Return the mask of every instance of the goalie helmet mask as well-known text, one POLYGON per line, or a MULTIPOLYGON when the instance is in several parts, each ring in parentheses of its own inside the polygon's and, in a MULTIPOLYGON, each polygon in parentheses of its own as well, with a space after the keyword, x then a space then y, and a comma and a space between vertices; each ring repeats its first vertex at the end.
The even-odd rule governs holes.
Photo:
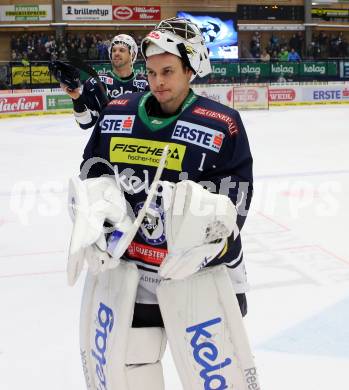
POLYGON ((109 53, 109 57, 111 61, 112 57, 112 50, 113 46, 117 44, 121 44, 125 46, 129 49, 131 56, 132 63, 136 62, 138 52, 138 48, 137 44, 134 39, 130 36, 126 34, 120 34, 116 36, 111 40, 111 43, 108 49, 109 53))
POLYGON ((197 76, 201 78, 211 73, 211 67, 208 50, 206 46, 200 30, 197 25, 186 19, 182 18, 172 18, 161 21, 144 39, 141 44, 141 51, 145 60, 150 56, 167 52, 175 55, 179 57, 184 61, 185 65, 193 71, 193 75, 191 81, 197 76))

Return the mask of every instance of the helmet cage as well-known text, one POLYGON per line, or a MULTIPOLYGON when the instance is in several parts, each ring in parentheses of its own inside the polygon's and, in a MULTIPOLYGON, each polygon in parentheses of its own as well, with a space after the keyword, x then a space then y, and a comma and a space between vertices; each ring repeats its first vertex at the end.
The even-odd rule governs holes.
POLYGON ((138 53, 138 47, 136 43, 132 37, 126 34, 119 34, 113 38, 110 45, 108 49, 109 55, 110 60, 112 60, 112 49, 114 45, 120 44, 126 46, 130 52, 132 64, 136 61, 138 53))
POLYGON ((192 81, 198 74, 199 77, 203 77, 212 72, 207 48, 204 39, 198 26, 187 19, 181 18, 170 18, 160 22, 153 31, 148 34, 143 40, 141 44, 141 51, 144 58, 147 59, 146 54, 146 49, 151 42, 165 51, 181 58, 187 67, 193 71, 192 81))

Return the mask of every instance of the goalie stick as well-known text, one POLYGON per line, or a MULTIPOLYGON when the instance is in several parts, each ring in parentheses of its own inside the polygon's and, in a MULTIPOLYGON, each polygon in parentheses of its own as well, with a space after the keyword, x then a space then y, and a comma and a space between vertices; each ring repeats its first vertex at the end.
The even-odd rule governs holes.
POLYGON ((154 179, 151 185, 146 199, 143 206, 140 210, 131 228, 127 233, 123 233, 118 231, 113 232, 109 241, 107 250, 110 255, 118 259, 121 257, 131 243, 141 225, 154 196, 165 165, 167 156, 169 151, 169 145, 166 145, 163 151, 155 174, 154 179))
POLYGON ((84 72, 95 79, 100 90, 102 92, 103 100, 101 103, 102 109, 108 104, 110 100, 109 100, 108 96, 97 71, 83 60, 77 57, 71 57, 70 60, 71 64, 80 70, 84 71, 84 72))

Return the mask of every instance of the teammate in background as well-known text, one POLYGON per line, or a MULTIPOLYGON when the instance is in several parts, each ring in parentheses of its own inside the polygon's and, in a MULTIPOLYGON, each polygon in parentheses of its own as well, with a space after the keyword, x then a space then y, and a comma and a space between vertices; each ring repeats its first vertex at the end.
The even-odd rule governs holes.
MULTIPOLYGON (((100 78, 107 94, 109 100, 114 99, 123 94, 144 91, 148 90, 148 83, 144 77, 134 74, 133 68, 133 64, 137 58, 138 50, 137 44, 131 36, 125 34, 121 34, 114 37, 109 48, 109 55, 111 62, 112 70, 100 75, 100 78)), ((82 129, 87 129, 91 127, 95 124, 102 109, 105 99, 102 92, 94 78, 89 78, 83 85, 82 94, 79 87, 71 91, 66 85, 61 84, 62 89, 72 98, 75 118, 77 122, 82 129)))
MULTIPOLYGON (((196 76, 204 77, 212 71, 206 46, 197 26, 186 19, 171 18, 163 21, 142 40, 141 49, 146 62, 150 92, 125 94, 113 100, 101 112, 90 139, 85 148, 80 176, 84 181, 92 184, 102 176, 119 177, 118 183, 135 217, 146 202, 148 185, 153 181, 160 156, 165 147, 169 145, 166 165, 161 179, 178 185, 185 179, 189 189, 208 192, 201 187, 205 185, 216 199, 223 194, 234 210, 227 218, 238 215, 235 224, 240 232, 244 224, 251 201, 253 188, 252 167, 252 158, 246 133, 239 113, 235 110, 193 92, 189 84, 196 76)), ((137 265, 139 276, 135 301, 132 305, 131 318, 132 330, 118 340, 128 344, 124 347, 132 351, 124 362, 126 368, 120 371, 120 375, 126 374, 128 385, 122 386, 122 378, 116 379, 115 367, 108 386, 112 390, 118 388, 125 390, 163 390, 161 362, 164 340, 161 336, 164 326, 163 305, 160 312, 156 288, 163 283, 161 272, 162 263, 166 263, 169 251, 164 208, 160 198, 151 204, 151 213, 146 217, 122 259, 137 265)), ((189 353, 193 347, 196 362, 203 367, 201 372, 190 369, 189 357, 183 356, 182 374, 186 369, 196 376, 195 383, 203 383, 201 388, 212 388, 210 382, 216 380, 224 388, 248 389, 235 384, 235 371, 225 371, 225 366, 236 365, 236 359, 227 359, 222 363, 226 356, 216 356, 227 351, 223 344, 211 345, 209 329, 200 326, 184 353, 189 353), (203 346, 200 332, 205 335, 205 342, 208 352, 201 357, 200 351, 203 346)), ((227 296, 219 298, 231 302, 230 294, 236 294, 242 316, 248 312, 246 298, 247 282, 240 234, 232 234, 224 242, 224 246, 213 258, 207 255, 207 247, 196 248, 195 253, 184 260, 179 257, 178 264, 185 268, 200 253, 201 264, 192 275, 202 268, 225 265, 234 288, 227 296)), ((92 340, 96 331, 96 345, 101 356, 94 353, 88 358, 92 345, 81 349, 84 360, 84 370, 89 389, 92 376, 100 384, 105 383, 104 373, 108 377, 107 365, 111 363, 114 354, 122 353, 120 345, 114 352, 108 342, 112 326, 119 326, 122 316, 119 310, 114 320, 113 310, 104 307, 98 311, 99 325, 95 321, 95 316, 91 317, 90 331, 86 329, 89 319, 82 316, 83 334, 90 334, 85 340, 92 340), (99 373, 95 374, 94 369, 89 370, 97 361, 99 373), (98 334, 101 339, 102 349, 97 342, 98 334)), ((91 257, 87 263, 96 262, 89 272, 108 269, 108 260, 111 264, 115 260, 105 252, 102 256, 91 257)), ((195 299, 189 309, 184 307, 184 315, 188 315, 187 327, 196 312, 195 299)), ((190 379, 184 379, 184 390, 198 388, 190 379)), ((87 187, 91 197, 96 201, 98 188, 87 187)), ((197 288, 210 305, 210 293, 197 288)), ((242 368, 241 381, 255 381, 254 377, 242 379, 247 375, 242 368)), ((214 229, 205 233, 218 237, 220 233, 214 229)), ((175 272, 164 278, 182 278, 175 272)), ((198 229, 198 219, 193 225, 192 230, 198 229)), ((93 298, 93 302, 106 302, 102 299, 93 298)), ((89 286, 84 291, 94 291, 94 287, 89 286)), ((82 313, 90 313, 91 309, 82 309, 82 313)), ((104 287, 102 291, 111 291, 111 287, 104 287)), ((92 298, 85 297, 84 302, 91 302, 92 298)), ((228 336, 227 344, 235 337, 228 336)), ((231 313, 230 305, 225 313, 231 313)), ((108 244, 114 239, 112 233, 108 244)), ((190 241, 189 233, 184 239, 190 241)), ((186 341, 184 336, 178 342, 186 341)), ((218 241, 215 237, 210 243, 218 241)), ((169 302, 167 309, 172 310, 169 302)))

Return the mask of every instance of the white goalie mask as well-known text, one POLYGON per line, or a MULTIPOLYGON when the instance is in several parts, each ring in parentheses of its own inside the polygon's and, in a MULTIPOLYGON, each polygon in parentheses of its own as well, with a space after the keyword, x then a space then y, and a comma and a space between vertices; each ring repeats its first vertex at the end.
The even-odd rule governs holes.
POLYGON ((111 43, 108 49, 110 61, 112 58, 112 49, 114 45, 119 44, 125 45, 129 50, 131 55, 132 63, 136 62, 138 52, 138 48, 137 44, 134 39, 130 36, 126 34, 120 34, 116 36, 111 40, 111 43))
POLYGON ((141 44, 141 52, 145 60, 150 56, 167 52, 175 55, 181 58, 188 67, 193 71, 193 75, 191 81, 197 76, 201 78, 211 73, 211 66, 209 58, 208 50, 206 46, 200 30, 197 25, 186 19, 182 18, 172 18, 161 21, 144 39, 141 44))

